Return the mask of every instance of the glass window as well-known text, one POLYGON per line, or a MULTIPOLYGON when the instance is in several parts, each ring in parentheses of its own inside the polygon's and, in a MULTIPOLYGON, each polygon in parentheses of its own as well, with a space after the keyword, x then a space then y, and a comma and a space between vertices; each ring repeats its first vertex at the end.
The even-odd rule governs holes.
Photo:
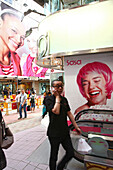
POLYGON ((56 11, 68 8, 71 8, 84 5, 92 2, 96 1, 98 0, 44 0, 44 6, 45 14, 48 15, 48 14, 56 12, 56 11))
POLYGON ((12 4, 12 0, 3 0, 10 4, 12 4))

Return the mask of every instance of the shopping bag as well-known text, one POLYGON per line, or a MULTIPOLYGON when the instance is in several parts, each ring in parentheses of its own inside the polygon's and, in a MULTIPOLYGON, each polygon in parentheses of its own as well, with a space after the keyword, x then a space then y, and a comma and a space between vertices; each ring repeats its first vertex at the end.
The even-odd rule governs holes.
POLYGON ((49 115, 45 115, 45 117, 41 120, 41 124, 47 128, 49 124, 49 115))
POLYGON ((78 142, 78 146, 77 151, 83 153, 84 154, 91 153, 92 149, 88 143, 87 143, 85 139, 81 138, 80 138, 78 142))

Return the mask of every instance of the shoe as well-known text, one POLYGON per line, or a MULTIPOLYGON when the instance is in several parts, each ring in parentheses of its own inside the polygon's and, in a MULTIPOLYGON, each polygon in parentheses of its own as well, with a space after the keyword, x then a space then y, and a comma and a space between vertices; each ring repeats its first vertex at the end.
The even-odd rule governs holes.
POLYGON ((22 119, 22 117, 19 117, 18 120, 22 119))
POLYGON ((28 117, 24 117, 23 119, 27 118, 28 117))
POLYGON ((57 167, 56 169, 59 170, 63 170, 65 169, 58 166, 57 167))

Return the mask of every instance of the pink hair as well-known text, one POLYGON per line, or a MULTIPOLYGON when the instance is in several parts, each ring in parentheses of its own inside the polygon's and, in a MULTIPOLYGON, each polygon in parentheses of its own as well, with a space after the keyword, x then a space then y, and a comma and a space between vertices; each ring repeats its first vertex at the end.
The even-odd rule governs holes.
POLYGON ((83 96, 84 98, 85 96, 82 84, 82 80, 85 76, 87 74, 90 72, 96 72, 100 74, 103 74, 104 78, 105 78, 106 84, 107 98, 110 99, 111 99, 111 94, 113 90, 113 81, 112 79, 113 73, 109 67, 105 64, 100 62, 91 62, 93 63, 89 63, 85 65, 80 69, 78 74, 77 77, 77 83, 79 87, 79 89, 81 93, 83 96))

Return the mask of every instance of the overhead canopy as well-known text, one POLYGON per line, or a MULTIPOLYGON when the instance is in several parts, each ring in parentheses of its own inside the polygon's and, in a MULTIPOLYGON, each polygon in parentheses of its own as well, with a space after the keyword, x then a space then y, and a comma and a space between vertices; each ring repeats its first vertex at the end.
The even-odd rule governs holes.
POLYGON ((44 5, 44 0, 34 0, 35 2, 42 6, 44 5))
POLYGON ((53 57, 57 58, 58 57, 76 55, 90 53, 95 53, 107 51, 113 51, 113 24, 112 20, 113 12, 113 0, 108 0, 106 1, 98 2, 88 5, 76 8, 65 10, 59 11, 46 17, 39 25, 39 44, 38 42, 39 48, 39 53, 38 60, 42 59, 43 60, 47 58, 47 61, 53 57))

